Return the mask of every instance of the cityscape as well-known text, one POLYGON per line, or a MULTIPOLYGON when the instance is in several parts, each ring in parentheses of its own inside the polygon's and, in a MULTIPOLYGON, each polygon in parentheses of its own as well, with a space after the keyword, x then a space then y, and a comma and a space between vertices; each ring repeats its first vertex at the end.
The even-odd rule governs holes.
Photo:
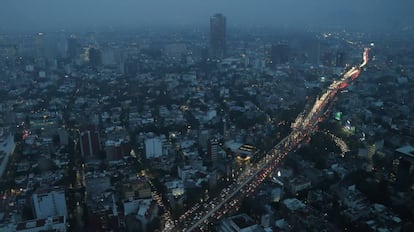
MULTIPOLYGON (((367 9, 365 4, 349 6, 345 12, 367 22, 345 24, 342 19, 331 19, 332 24, 301 16, 292 24, 268 24, 261 20, 275 20, 271 15, 251 15, 251 24, 241 24, 247 15, 239 16, 251 6, 253 10, 264 9, 278 3, 259 3, 260 7, 241 2, 239 7, 215 1, 198 8, 185 0, 181 3, 166 5, 157 0, 156 7, 160 7, 153 24, 123 23, 108 26, 103 19, 137 17, 128 12, 110 15, 91 13, 90 22, 80 12, 77 17, 86 24, 74 23, 64 29, 61 23, 68 17, 61 8, 62 17, 54 23, 44 15, 30 23, 30 14, 16 8, 16 21, 0 23, 0 232, 87 231, 169 232, 180 231, 256 232, 333 231, 414 231, 414 72, 414 21, 409 21, 403 10, 387 15, 382 27, 367 28, 372 19, 368 13, 354 14, 352 10, 367 9), (27 19, 19 19, 27 13, 27 19)), ((151 3, 132 3, 126 0, 124 7, 140 6, 145 17, 151 3)), ((325 0, 315 0, 313 9, 320 10, 322 15, 333 9, 321 4, 325 0)), ((280 20, 294 16, 279 8, 280 20)), ((47 7, 46 0, 32 9, 47 7)), ((4 3, 5 9, 16 7, 13 3, 4 3)), ((280 3, 285 7, 295 3, 280 3)), ((380 11, 381 6, 371 8, 380 11)), ((3 13, 9 17, 13 12, 3 13)))

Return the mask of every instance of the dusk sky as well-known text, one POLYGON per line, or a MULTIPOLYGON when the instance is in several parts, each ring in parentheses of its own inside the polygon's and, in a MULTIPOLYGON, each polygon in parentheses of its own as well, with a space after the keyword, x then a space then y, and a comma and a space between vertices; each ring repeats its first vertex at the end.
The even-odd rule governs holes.
POLYGON ((414 17, 411 12, 414 7, 414 1, 410 0, 286 0, 2 0, 0 11, 0 30, 29 30, 57 28, 80 28, 110 26, 116 27, 121 26, 132 27, 130 26, 173 25, 181 26, 190 25, 207 25, 209 17, 216 12, 223 13, 227 18, 229 26, 252 25, 307 27, 342 26, 346 28, 356 27, 361 28, 387 29, 394 27, 409 26, 414 23, 414 17))

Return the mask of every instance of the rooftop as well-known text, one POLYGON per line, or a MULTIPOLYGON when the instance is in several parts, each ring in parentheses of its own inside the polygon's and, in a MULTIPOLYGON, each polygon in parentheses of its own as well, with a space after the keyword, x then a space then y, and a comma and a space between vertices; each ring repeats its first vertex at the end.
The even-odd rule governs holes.
POLYGON ((409 145, 403 147, 401 147, 395 150, 397 151, 397 152, 410 157, 410 158, 414 158, 414 147, 409 145))

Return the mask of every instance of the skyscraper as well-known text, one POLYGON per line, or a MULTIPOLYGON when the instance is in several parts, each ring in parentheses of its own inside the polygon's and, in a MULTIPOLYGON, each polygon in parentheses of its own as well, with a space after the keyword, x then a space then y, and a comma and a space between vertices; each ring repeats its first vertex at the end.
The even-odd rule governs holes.
POLYGON ((100 137, 99 131, 95 130, 95 126, 91 126, 80 131, 80 143, 81 155, 84 157, 88 157, 92 156, 97 155, 100 150, 101 150, 100 137))
POLYGON ((80 51, 80 47, 78 42, 76 36, 72 35, 67 39, 67 57, 71 59, 73 59, 79 56, 80 51))
POLYGON ((45 34, 41 32, 34 34, 34 39, 36 50, 35 50, 37 58, 38 57, 46 56, 45 55, 46 49, 45 38, 45 34))
POLYGON ((306 44, 306 48, 307 62, 308 62, 315 65, 319 65, 320 61, 320 42, 319 40, 315 38, 312 38, 305 42, 306 44))
POLYGON ((214 138, 209 140, 208 153, 212 162, 217 162, 219 159, 219 144, 217 140, 217 139, 214 138))
POLYGON ((213 60, 220 60, 224 58, 226 54, 226 17, 221 14, 214 14, 210 19, 210 58, 213 60))
POLYGON ((278 43, 280 44, 276 44, 272 45, 271 50, 270 56, 272 65, 284 64, 288 63, 289 59, 289 45, 285 43, 278 43))
POLYGON ((90 46, 88 55, 89 61, 90 66, 95 67, 99 66, 101 63, 101 52, 98 48, 94 47, 91 47, 90 46))

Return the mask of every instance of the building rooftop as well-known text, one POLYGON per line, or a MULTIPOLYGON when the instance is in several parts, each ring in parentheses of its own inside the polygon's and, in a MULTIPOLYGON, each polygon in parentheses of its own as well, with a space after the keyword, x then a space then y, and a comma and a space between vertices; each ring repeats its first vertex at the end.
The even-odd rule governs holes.
POLYGON ((284 200, 283 199, 283 203, 289 210, 294 211, 298 210, 303 209, 307 206, 299 200, 295 198, 289 198, 284 200))
POLYGON ((409 157, 410 158, 414 158, 414 147, 410 145, 406 145, 408 146, 399 147, 401 148, 396 149, 397 152, 404 155, 409 157))

